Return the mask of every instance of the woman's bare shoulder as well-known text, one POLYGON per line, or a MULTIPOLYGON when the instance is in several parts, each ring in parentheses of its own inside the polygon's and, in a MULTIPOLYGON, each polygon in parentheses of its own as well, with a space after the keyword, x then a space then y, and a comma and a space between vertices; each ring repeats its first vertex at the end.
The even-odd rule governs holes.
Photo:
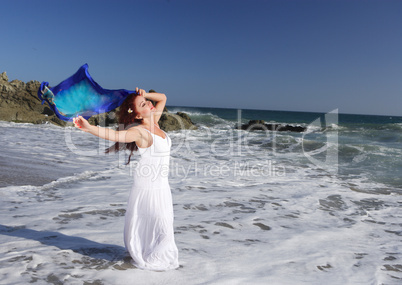
POLYGON ((149 133, 148 130, 143 127, 139 125, 129 128, 127 131, 132 131, 136 133, 138 137, 137 141, 136 139, 136 144, 140 147, 147 147, 151 142, 152 144, 152 138, 149 133))
POLYGON ((147 134, 147 130, 143 127, 139 126, 141 125, 137 125, 132 127, 131 126, 128 130, 127 128, 127 131, 132 131, 137 133, 141 135, 142 136, 143 136, 147 134))

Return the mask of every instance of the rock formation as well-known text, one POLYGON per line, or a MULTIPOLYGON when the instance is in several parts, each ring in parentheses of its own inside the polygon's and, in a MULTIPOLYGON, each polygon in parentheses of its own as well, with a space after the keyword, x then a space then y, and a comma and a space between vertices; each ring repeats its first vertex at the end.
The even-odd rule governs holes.
POLYGON ((40 85, 38 81, 33 80, 26 83, 19 80, 14 80, 8 83, 8 77, 5 71, 0 76, 0 120, 27 123, 31 123, 40 124, 49 122, 55 124, 63 126, 67 123, 57 118, 50 109, 45 105, 41 105, 41 103, 37 96, 37 91, 40 85))
POLYGON ((193 129, 191 130, 197 129, 197 128, 191 120, 189 116, 186 114, 182 112, 178 112, 175 114, 167 112, 164 112, 161 117, 160 121, 159 122, 160 127, 165 131, 170 131, 182 129, 193 129))
POLYGON ((299 132, 303 132, 307 129, 306 128, 301 126, 294 126, 285 124, 267 123, 266 124, 264 120, 250 120, 247 124, 237 125, 236 128, 239 129, 252 131, 253 130, 261 130, 268 131, 266 130, 273 131, 284 131, 299 132))

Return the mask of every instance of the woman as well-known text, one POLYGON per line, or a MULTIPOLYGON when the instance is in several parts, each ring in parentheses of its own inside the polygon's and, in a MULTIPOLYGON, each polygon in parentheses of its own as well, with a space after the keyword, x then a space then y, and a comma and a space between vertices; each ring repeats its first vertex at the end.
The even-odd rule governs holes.
POLYGON ((98 137, 117 142, 105 152, 127 149, 131 151, 128 161, 135 150, 139 151, 141 158, 133 174, 134 182, 129 198, 125 218, 124 239, 126 248, 133 259, 132 263, 138 268, 161 271, 178 268, 178 251, 174 241, 173 220, 173 207, 171 193, 168 178, 168 172, 171 142, 167 134, 159 128, 158 122, 160 118, 167 100, 165 95, 160 93, 147 93, 143 90, 136 88, 136 92, 129 95, 120 107, 119 114, 119 130, 114 130, 90 125, 87 120, 80 116, 74 119, 75 126, 98 137), (154 106, 147 98, 156 102, 154 106))

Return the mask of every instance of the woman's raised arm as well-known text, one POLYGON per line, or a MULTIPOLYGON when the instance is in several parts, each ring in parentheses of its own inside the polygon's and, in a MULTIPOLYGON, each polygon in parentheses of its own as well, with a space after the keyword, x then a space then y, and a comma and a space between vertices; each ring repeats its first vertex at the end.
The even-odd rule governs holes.
POLYGON ((158 122, 162 114, 167 101, 167 97, 165 94, 161 93, 151 92, 153 93, 147 93, 142 89, 140 89, 136 88, 136 92, 145 98, 151 100, 155 102, 155 107, 154 118, 155 122, 158 122))
POLYGON ((137 128, 131 128, 127 130, 121 131, 117 131, 107 128, 96 126, 91 125, 88 121, 81 116, 77 116, 79 117, 72 119, 76 127, 86 132, 90 133, 103 139, 112 141, 117 142, 126 143, 138 141, 141 137, 141 134, 137 128))

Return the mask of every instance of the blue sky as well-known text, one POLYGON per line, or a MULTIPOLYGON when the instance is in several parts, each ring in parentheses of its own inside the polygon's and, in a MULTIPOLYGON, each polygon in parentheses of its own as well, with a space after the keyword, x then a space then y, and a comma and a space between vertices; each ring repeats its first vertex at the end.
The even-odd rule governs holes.
POLYGON ((88 63, 90 74, 102 87, 110 89, 133 89, 137 86, 147 90, 152 89, 168 94, 168 105, 183 106, 325 112, 338 108, 340 113, 393 115, 402 117, 402 1, 377 0, 287 0, 267 1, 249 0, 155 1, 58 0, 44 1, 0 0, 1 16, 0 72, 6 71, 10 79, 48 81, 53 86, 73 74, 83 63, 88 63))

